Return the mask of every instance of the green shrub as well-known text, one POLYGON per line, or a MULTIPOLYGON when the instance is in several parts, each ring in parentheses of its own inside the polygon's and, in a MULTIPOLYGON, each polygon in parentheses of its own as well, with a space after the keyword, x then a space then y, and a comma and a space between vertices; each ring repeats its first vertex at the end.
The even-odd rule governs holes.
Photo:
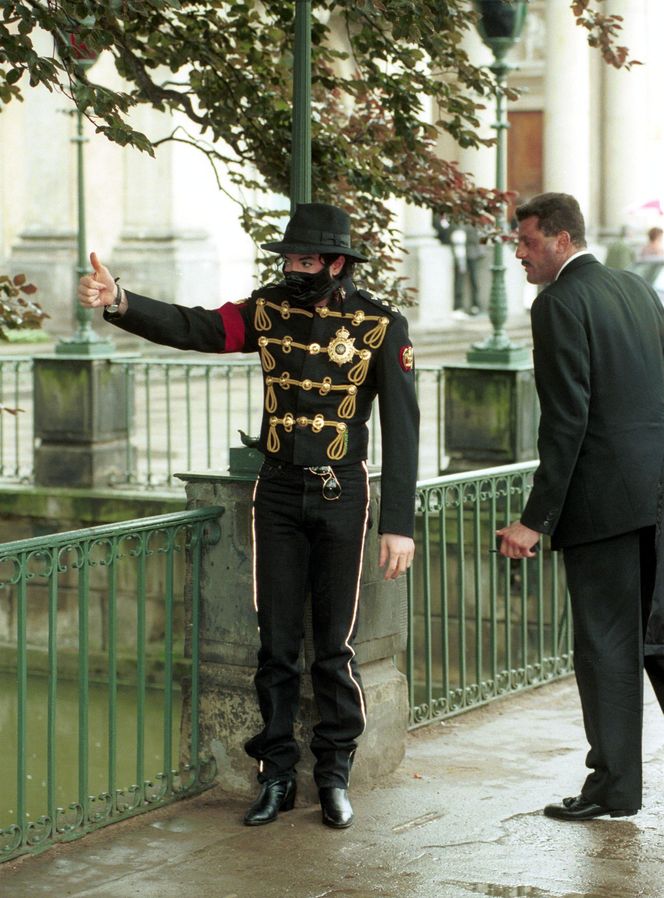
POLYGON ((38 291, 35 285, 28 283, 25 274, 19 274, 12 278, 6 275, 0 275, 0 339, 5 340, 11 339, 7 332, 14 332, 18 330, 31 330, 40 329, 43 320, 49 317, 39 304, 29 298, 38 291))

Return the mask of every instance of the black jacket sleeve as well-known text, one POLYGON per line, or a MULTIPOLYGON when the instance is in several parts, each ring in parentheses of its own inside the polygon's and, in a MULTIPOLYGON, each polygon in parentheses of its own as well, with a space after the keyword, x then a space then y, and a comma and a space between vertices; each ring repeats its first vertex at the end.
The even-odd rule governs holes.
POLYGON ((381 509, 379 525, 379 532, 413 536, 418 458, 419 428, 419 411, 416 394, 412 347, 405 318, 400 315, 390 323, 377 360, 376 370, 382 443, 381 490, 381 509))
MULTIPOLYGON (((224 307, 215 310, 198 307, 190 308, 175 304, 163 302, 126 291, 128 306, 127 311, 120 317, 109 317, 105 312, 105 318, 121 329, 155 343, 183 350, 220 353, 227 351, 227 321, 223 313, 224 307)), ((233 347, 232 351, 236 348, 240 351, 245 347, 233 347)), ((235 307, 240 317, 239 307, 235 307)))

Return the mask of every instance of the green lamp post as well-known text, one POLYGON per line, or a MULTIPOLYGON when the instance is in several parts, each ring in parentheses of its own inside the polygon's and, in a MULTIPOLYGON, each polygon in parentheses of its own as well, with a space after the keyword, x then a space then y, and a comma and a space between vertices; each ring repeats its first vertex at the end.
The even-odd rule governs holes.
MULTIPOLYGON (((75 299, 75 318, 78 328, 73 336, 61 339, 55 347, 55 352, 61 354, 94 356, 114 352, 114 344, 110 339, 100 337, 93 329, 91 323, 94 312, 90 309, 84 309, 75 299)), ((71 141, 76 144, 77 166, 77 202, 78 216, 77 239, 77 280, 89 270, 87 254, 84 164, 84 145, 87 141, 83 132, 83 114, 77 105, 75 112, 77 123, 76 135, 71 141)), ((76 58, 76 66, 83 70, 89 69, 97 60, 97 54, 78 41, 75 35, 70 34, 69 41, 74 50, 76 58)))
MULTIPOLYGON (((520 38, 527 10, 527 0, 472 0, 478 16, 477 27, 483 41, 493 53, 494 61, 489 67, 495 76, 496 86, 496 121, 493 126, 496 131, 496 188, 501 191, 506 189, 506 131, 508 127, 503 90, 507 75, 514 67, 504 59, 507 53, 520 38)), ((530 357, 526 347, 512 343, 505 330, 505 323, 507 319, 507 297, 505 285, 504 246, 500 239, 494 243, 489 313, 493 333, 484 341, 473 345, 466 357, 468 362, 496 364, 522 363, 530 357)), ((506 207, 504 203, 498 223, 501 233, 507 233, 506 207)))
POLYGON ((294 48, 293 83, 293 113, 290 188, 291 214, 299 203, 311 203, 311 15, 311 0, 296 0, 294 48))

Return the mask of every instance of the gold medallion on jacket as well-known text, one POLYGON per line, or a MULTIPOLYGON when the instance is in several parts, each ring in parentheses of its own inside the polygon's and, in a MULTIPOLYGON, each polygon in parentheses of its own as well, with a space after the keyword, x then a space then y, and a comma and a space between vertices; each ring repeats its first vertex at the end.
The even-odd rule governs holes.
POLYGON ((327 351, 330 361, 340 366, 348 363, 353 360, 356 351, 354 346, 355 338, 350 337, 350 332, 343 327, 336 331, 335 337, 330 341, 327 347, 327 351))

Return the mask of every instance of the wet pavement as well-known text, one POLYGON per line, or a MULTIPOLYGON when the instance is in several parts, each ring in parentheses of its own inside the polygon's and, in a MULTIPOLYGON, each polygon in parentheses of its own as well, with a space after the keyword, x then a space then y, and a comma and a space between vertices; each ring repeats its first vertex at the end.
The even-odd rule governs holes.
POLYGON ((570 679, 511 698, 410 734, 404 764, 379 787, 351 790, 357 822, 348 830, 334 831, 321 825, 319 808, 297 807, 267 827, 247 828, 240 824, 246 804, 213 789, 197 798, 106 829, 80 841, 0 866, 0 898, 37 898, 48 895, 99 898, 476 898, 656 898, 664 893, 664 834, 659 820, 664 806, 664 720, 651 693, 647 691, 644 736, 644 809, 635 817, 566 824, 545 818, 540 811, 545 803, 577 792, 584 776, 585 743, 574 680, 570 679))

